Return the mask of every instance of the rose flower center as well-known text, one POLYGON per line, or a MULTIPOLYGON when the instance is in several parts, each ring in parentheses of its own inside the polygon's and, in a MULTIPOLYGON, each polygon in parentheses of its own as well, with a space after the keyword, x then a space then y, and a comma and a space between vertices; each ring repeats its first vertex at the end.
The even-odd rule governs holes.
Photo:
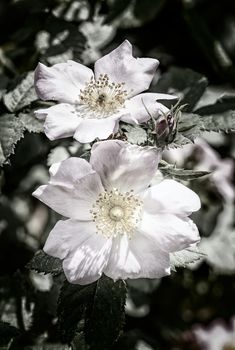
POLYGON ((109 116, 114 113, 118 113, 119 109, 123 107, 127 96, 127 92, 124 88, 124 83, 116 83, 110 82, 108 75, 100 75, 98 79, 96 80, 93 78, 87 83, 85 88, 80 91, 80 103, 89 110, 96 113, 97 118, 104 118, 109 116))
POLYGON ((112 189, 114 190, 102 192, 94 204, 91 213, 94 221, 96 225, 97 232, 107 237, 116 237, 119 235, 127 234, 130 239, 137 227, 141 221, 142 208, 143 204, 141 200, 136 196, 133 195, 133 191, 122 193, 116 189, 112 189))

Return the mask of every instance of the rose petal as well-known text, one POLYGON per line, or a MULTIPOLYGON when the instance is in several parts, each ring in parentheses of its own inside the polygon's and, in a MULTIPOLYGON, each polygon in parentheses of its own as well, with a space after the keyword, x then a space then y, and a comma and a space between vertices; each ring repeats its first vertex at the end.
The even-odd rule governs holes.
POLYGON ((111 248, 112 240, 108 240, 102 236, 96 234, 96 228, 94 222, 84 222, 72 220, 68 220, 64 221, 59 221, 55 226, 49 235, 43 250, 48 254, 61 259, 65 259, 63 262, 63 268, 66 276, 69 282, 72 283, 86 284, 91 283, 99 278, 102 274, 103 270, 106 266, 108 261, 111 248))
MULTIPOLYGON (((169 109, 162 104, 157 102, 157 100, 159 96, 159 94, 151 93, 144 93, 133 97, 125 102, 126 109, 128 110, 129 114, 122 117, 121 120, 125 122, 133 124, 133 120, 135 124, 136 123, 141 123, 145 122, 150 119, 150 117, 156 118, 163 114, 169 113, 169 109)), ((171 95, 167 95, 165 96, 169 96, 171 95)))
POLYGON ((58 164, 53 165, 50 170, 52 175, 55 174, 51 179, 48 185, 41 186, 32 194, 37 198, 57 212, 65 217, 83 220, 90 220, 92 219, 90 211, 92 206, 96 200, 98 196, 103 190, 99 175, 95 173, 88 163, 84 160, 79 158, 69 158, 58 164))
POLYGON ((86 67, 79 63, 70 60, 66 63, 62 63, 56 64, 51 67, 48 67, 41 63, 39 63, 35 71, 35 88, 38 95, 42 100, 55 100, 61 102, 74 103, 78 99, 79 95, 80 89, 84 87, 85 83, 89 81, 93 76, 92 70, 86 67))
POLYGON ((153 214, 161 212, 162 213, 172 213, 182 215, 189 215, 193 212, 199 210, 201 205, 200 199, 196 193, 180 183, 173 180, 164 180, 158 184, 151 187, 145 192, 143 197, 144 201, 144 206, 147 211, 153 214))
POLYGON ((55 185, 59 185, 70 188, 77 184, 80 179, 90 174, 94 174, 95 172, 92 168, 92 166, 84 159, 76 157, 71 157, 69 158, 57 163, 55 163, 50 167, 49 171, 50 175, 50 179, 49 183, 55 185))
POLYGON ((117 188, 124 192, 126 191, 133 190, 137 193, 148 187, 149 184, 156 170, 161 153, 154 148, 144 148, 128 144, 124 142, 115 140, 111 140, 97 143, 92 147, 90 162, 95 170, 100 176, 104 186, 107 190, 117 188))
MULTIPOLYGON (((72 250, 79 245, 86 239, 93 235, 93 231, 87 233, 83 226, 83 231, 79 230, 78 229, 80 222, 76 220, 69 219, 67 220, 59 220, 50 232, 44 245, 43 250, 48 254, 54 257, 61 259, 65 259, 72 250), (83 236, 85 232, 85 237, 83 236)), ((88 226, 85 225, 85 228, 90 226, 87 221, 88 226)))
POLYGON ((75 110, 72 105, 66 104, 60 103, 62 104, 55 105, 51 107, 46 109, 42 109, 35 111, 35 113, 38 119, 45 119, 44 127, 44 131, 47 137, 51 140, 53 140, 73 136, 73 135, 81 120, 77 115, 75 110))
POLYGON ((143 91, 148 89, 152 80, 156 70, 159 63, 158 60, 149 58, 137 58, 137 59, 132 56, 132 46, 129 41, 125 40, 123 43, 114 50, 108 54, 102 57, 96 61, 94 70, 96 79, 98 78, 100 74, 107 74, 111 81, 115 83, 125 83, 124 87, 127 91, 130 97, 135 95, 143 91))
POLYGON ((89 224, 80 222, 76 226, 77 231, 83 238, 75 248, 70 252, 63 262, 63 267, 66 277, 70 283, 79 284, 83 285, 91 283, 95 281, 101 277, 103 271, 107 265, 109 257, 112 244, 112 239, 107 239, 100 235, 96 234, 96 228, 94 222, 89 222, 89 224))
POLYGON ((74 138, 78 141, 82 143, 89 143, 93 141, 97 138, 101 140, 106 139, 113 133, 116 132, 118 125, 118 120, 114 118, 106 118, 102 119, 86 119, 81 122, 78 126, 74 135, 74 138))
POLYGON ((114 239, 112 248, 107 266, 104 271, 107 276, 115 279, 113 280, 131 278, 159 278, 164 276, 170 274, 170 264, 169 255, 159 249, 151 239, 147 239, 137 231, 134 236, 129 240, 126 234, 125 234, 114 239))
POLYGON ((156 214, 152 215, 146 212, 144 212, 140 228, 141 232, 145 235, 152 238, 160 249, 165 251, 169 253, 170 252, 178 251, 188 247, 192 244, 198 242, 200 238, 198 230, 195 224, 187 217, 181 217, 171 214, 167 213, 161 214, 156 214))
POLYGON ((162 100, 173 100, 177 101, 179 98, 178 96, 174 95, 167 94, 161 93, 152 93, 154 94, 157 101, 162 100))

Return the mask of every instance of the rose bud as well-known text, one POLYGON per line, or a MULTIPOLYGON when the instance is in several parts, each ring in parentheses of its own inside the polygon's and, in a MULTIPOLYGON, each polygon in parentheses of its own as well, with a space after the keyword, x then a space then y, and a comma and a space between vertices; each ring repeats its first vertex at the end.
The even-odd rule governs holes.
POLYGON ((154 134, 156 135, 156 144, 159 146, 163 146, 173 141, 174 137, 175 137, 176 129, 177 122, 173 112, 171 111, 170 111, 166 114, 164 114, 157 119, 156 121, 154 134))

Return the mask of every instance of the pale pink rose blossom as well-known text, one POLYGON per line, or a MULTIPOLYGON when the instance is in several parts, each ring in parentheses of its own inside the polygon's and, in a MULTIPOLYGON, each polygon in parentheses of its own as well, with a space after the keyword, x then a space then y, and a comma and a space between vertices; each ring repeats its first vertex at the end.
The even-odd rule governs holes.
POLYGON ((72 157, 51 166, 50 171, 51 177, 49 183, 40 187, 34 192, 35 196, 54 210, 68 219, 59 221, 51 231, 44 247, 44 251, 50 255, 63 260, 63 267, 66 277, 71 283, 88 284, 98 279, 103 273, 115 280, 130 278, 158 278, 170 274, 170 253, 181 250, 199 241, 199 234, 196 226, 188 216, 200 208, 200 200, 196 193, 174 180, 163 180, 160 184, 149 186, 156 171, 160 155, 159 151, 151 147, 143 148, 117 140, 111 140, 94 144, 91 153, 90 163, 83 159, 72 157))
POLYGON ((107 138, 112 134, 118 131, 120 120, 130 123, 141 123, 149 120, 149 113, 156 117, 170 110, 156 100, 165 99, 175 99, 175 96, 165 94, 149 93, 141 93, 148 89, 153 78, 159 62, 155 59, 149 58, 134 58, 132 55, 132 46, 126 39, 121 45, 108 54, 102 57, 95 62, 94 73, 87 67, 72 60, 49 67, 39 63, 35 71, 35 88, 38 95, 42 100, 53 100, 60 103, 46 109, 40 109, 35 112, 38 118, 44 120, 44 129, 45 133, 50 140, 72 136, 78 141, 84 143, 93 141, 97 138, 102 140, 107 138))

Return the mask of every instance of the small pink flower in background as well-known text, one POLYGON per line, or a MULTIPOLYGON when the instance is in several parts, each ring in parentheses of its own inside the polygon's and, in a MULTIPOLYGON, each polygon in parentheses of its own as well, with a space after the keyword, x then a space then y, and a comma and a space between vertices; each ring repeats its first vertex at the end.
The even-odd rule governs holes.
POLYGON ((153 78, 159 62, 155 59, 149 58, 134 58, 132 55, 132 46, 126 39, 121 45, 111 52, 99 59, 95 62, 94 71, 79 63, 70 60, 66 63, 61 63, 48 67, 40 63, 38 65, 35 72, 35 88, 38 95, 42 100, 54 100, 60 103, 46 109, 41 109, 35 112, 37 117, 45 121, 44 126, 45 133, 50 140, 72 136, 81 143, 91 142, 98 138, 102 140, 107 138, 112 134, 118 131, 120 120, 130 123, 141 123, 147 121, 150 113, 156 117, 169 111, 167 107, 155 101, 163 99, 175 99, 175 96, 165 94, 149 93, 140 93, 148 89, 153 78))
POLYGON ((68 219, 59 221, 51 231, 44 247, 44 252, 63 260, 63 267, 66 277, 71 283, 88 284, 98 279, 103 273, 115 280, 119 279, 148 277, 146 278, 158 278, 170 274, 170 263, 169 254, 183 249, 200 240, 196 225, 188 217, 193 211, 197 211, 200 207, 200 199, 194 192, 183 185, 173 180, 164 180, 159 184, 149 187, 151 181, 156 171, 160 154, 155 148, 143 148, 120 141, 114 140, 97 143, 92 147, 90 163, 80 158, 70 158, 51 166, 50 171, 51 177, 49 183, 40 187, 34 192, 34 196, 68 219))
POLYGON ((209 144, 203 139, 197 138, 194 144, 190 144, 186 145, 183 149, 172 149, 164 151, 164 155, 166 160, 177 165, 178 167, 182 167, 189 157, 195 159, 196 163, 194 170, 211 171, 210 179, 214 184, 226 202, 233 202, 235 198, 235 189, 233 184, 234 172, 234 163, 232 159, 226 158, 222 158, 220 154, 209 144))
POLYGON ((196 338, 198 345, 204 350, 235 350, 235 317, 233 317, 231 321, 230 325, 226 325, 224 321, 220 320, 214 321, 209 327, 205 328, 206 327, 196 326, 193 331, 196 338))

